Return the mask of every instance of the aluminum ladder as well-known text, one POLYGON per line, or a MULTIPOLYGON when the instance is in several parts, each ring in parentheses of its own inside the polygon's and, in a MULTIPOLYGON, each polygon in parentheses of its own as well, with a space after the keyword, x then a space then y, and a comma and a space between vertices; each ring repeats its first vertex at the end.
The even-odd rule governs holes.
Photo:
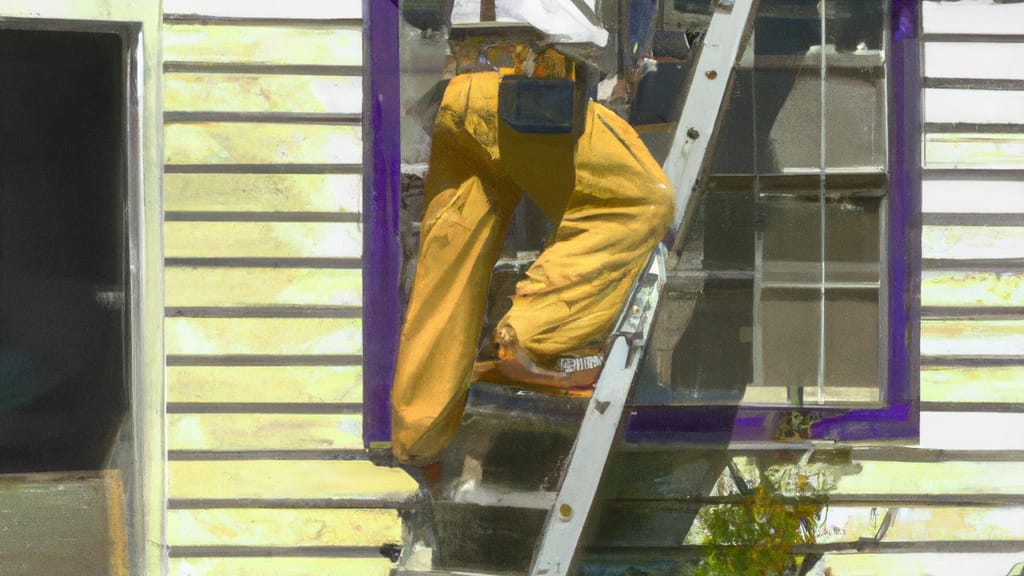
MULTIPOLYGON (((660 295, 667 276, 665 249, 660 245, 652 255, 646 270, 641 273, 613 331, 603 367, 585 411, 571 451, 566 461, 560 486, 548 509, 546 519, 529 570, 530 576, 567 576, 571 573, 578 546, 612 448, 623 422, 624 409, 639 370, 649 338, 660 295)), ((721 119, 735 66, 751 33, 757 0, 718 0, 693 69, 685 102, 663 167, 676 192, 676 212, 672 228, 677 240, 684 238, 699 202, 700 183, 708 164, 706 160, 721 119)), ((481 572, 450 570, 415 571, 398 568, 391 573, 395 576, 493 576, 481 572)))

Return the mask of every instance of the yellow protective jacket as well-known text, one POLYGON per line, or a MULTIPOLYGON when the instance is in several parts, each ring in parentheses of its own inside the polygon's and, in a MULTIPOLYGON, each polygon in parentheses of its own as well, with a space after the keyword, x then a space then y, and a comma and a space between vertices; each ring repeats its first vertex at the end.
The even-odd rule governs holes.
POLYGON ((510 312, 500 321, 498 330, 516 335, 519 344, 541 365, 552 365, 560 357, 591 353, 605 341, 636 277, 667 230, 674 212, 674 195, 666 176, 629 124, 603 106, 589 102, 581 134, 528 134, 517 132, 498 118, 499 73, 480 72, 455 76, 446 89, 434 128, 430 164, 424 192, 426 207, 422 225, 419 260, 400 341, 392 397, 392 439, 394 453, 401 462, 423 465, 432 462, 458 429, 470 382, 492 269, 497 260, 507 225, 523 191, 558 225, 548 245, 517 286, 510 312))

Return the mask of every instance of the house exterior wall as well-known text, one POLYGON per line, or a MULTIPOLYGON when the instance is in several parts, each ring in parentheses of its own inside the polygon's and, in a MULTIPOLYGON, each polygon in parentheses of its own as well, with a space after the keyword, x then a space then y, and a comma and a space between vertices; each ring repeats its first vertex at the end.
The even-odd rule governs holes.
POLYGON ((168 574, 184 576, 217 575, 386 574, 392 563, 377 551, 382 544, 401 542, 399 508, 417 487, 401 470, 377 467, 366 460, 362 440, 361 315, 362 193, 362 4, 359 0, 268 2, 167 0, 163 7, 164 185, 167 395, 167 518, 168 574))
MULTIPOLYGON (((131 424, 123 426, 133 436, 128 443, 115 448, 114 467, 121 466, 121 471, 99 473, 109 498, 105 499, 112 540, 127 538, 134 546, 131 569, 159 574, 162 552, 164 482, 163 435, 162 274, 161 261, 160 142, 162 130, 160 87, 160 4, 146 0, 86 0, 70 2, 59 0, 5 0, 0 7, 0 18, 24 21, 30 29, 87 30, 121 33, 137 50, 128 81, 133 90, 126 112, 132 117, 126 151, 131 159, 128 176, 133 300, 127 304, 131 307, 132 371, 130 378, 132 393, 131 424), (126 522, 123 511, 107 504, 126 498, 125 504, 132 513, 126 526, 113 527, 126 522), (127 477, 128 494, 121 494, 121 474, 127 477)), ((36 479, 6 478, 12 496, 20 490, 42 494, 48 489, 78 493, 97 481, 90 472, 66 480, 66 485, 41 476, 36 479), (31 484, 37 480, 50 486, 42 489, 31 484)), ((51 496, 36 503, 14 496, 31 511, 15 519, 13 525, 35 519, 31 514, 48 513, 46 505, 60 500, 51 496)), ((90 510, 97 502, 82 497, 79 510, 90 510)), ((45 529, 47 521, 66 521, 71 517, 46 519, 39 526, 45 529)), ((45 565, 46 559, 29 566, 29 571, 45 565)), ((121 556, 116 552, 112 562, 119 563, 121 556)), ((22 536, 16 528, 13 541, 22 536)))
MULTIPOLYGON (((165 0, 163 9, 164 221, 166 308, 167 567, 173 575, 288 574, 386 574, 392 564, 376 551, 382 544, 401 541, 399 509, 408 505, 416 486, 401 470, 374 466, 363 458, 360 360, 361 316, 361 244, 362 78, 369 70, 362 58, 362 6, 358 0, 270 2, 165 0)), ((1024 234, 1024 164, 1021 160, 1024 90, 1023 6, 985 2, 923 3, 924 117, 920 367, 921 435, 918 443, 858 443, 849 452, 857 473, 842 476, 828 498, 833 523, 842 532, 803 551, 825 553, 816 573, 853 574, 1004 574, 1024 555, 1024 342, 1024 286, 1020 237, 1024 234), (989 35, 1000 35, 998 47, 985 51, 989 35)), ((672 478, 656 486, 630 485, 616 497, 663 495, 672 478)), ((752 455, 749 446, 730 455, 741 460, 752 455)))

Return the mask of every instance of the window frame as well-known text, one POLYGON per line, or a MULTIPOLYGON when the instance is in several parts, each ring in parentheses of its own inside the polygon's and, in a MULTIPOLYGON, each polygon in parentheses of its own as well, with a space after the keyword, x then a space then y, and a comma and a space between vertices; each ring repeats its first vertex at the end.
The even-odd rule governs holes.
MULTIPOLYGON (((742 441, 775 441, 775 423, 783 412, 815 420, 799 434, 800 438, 841 441, 916 439, 919 429, 921 226, 921 115, 920 0, 892 0, 889 51, 886 56, 888 112, 889 197, 886 218, 887 284, 880 289, 887 291, 887 370, 887 383, 880 408, 812 407, 761 407, 709 405, 634 407, 626 429, 628 442, 701 440, 709 438, 742 441)), ((400 128, 399 123, 398 2, 364 0, 365 62, 369 69, 364 82, 364 262, 363 275, 364 317, 373 320, 364 324, 364 444, 372 452, 390 445, 390 389, 401 324, 398 279, 401 255, 398 238, 400 128)))

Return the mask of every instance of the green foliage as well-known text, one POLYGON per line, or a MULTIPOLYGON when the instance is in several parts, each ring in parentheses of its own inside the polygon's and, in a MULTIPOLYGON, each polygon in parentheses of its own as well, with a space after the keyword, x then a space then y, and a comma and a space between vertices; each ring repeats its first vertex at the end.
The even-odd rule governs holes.
POLYGON ((803 558, 792 555, 793 546, 815 543, 821 517, 825 506, 823 495, 836 486, 836 476, 823 467, 803 464, 795 466, 775 466, 759 473, 760 481, 752 489, 745 485, 739 491, 745 494, 740 504, 708 506, 701 510, 698 521, 701 527, 699 540, 704 549, 703 560, 692 574, 696 576, 781 576, 797 573, 803 558))
POLYGON ((818 515, 822 505, 810 503, 785 503, 762 483, 755 488, 753 496, 742 505, 712 506, 705 514, 704 524, 707 530, 704 561, 697 569, 694 576, 775 576, 784 574, 790 568, 792 545, 814 543, 818 515))

